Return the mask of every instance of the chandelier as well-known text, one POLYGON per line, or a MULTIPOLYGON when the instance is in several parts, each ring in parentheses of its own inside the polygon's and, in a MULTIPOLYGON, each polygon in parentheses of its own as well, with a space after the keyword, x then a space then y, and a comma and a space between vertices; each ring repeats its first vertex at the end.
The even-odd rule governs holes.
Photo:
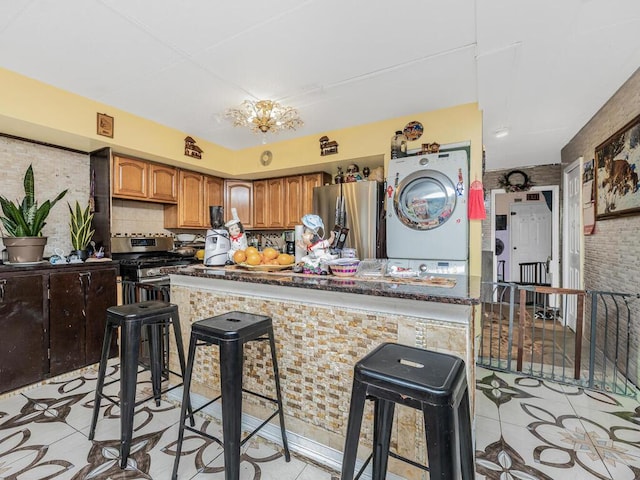
POLYGON ((282 106, 277 102, 270 100, 261 100, 257 101, 245 100, 239 107, 228 109, 225 113, 225 117, 232 121, 233 125, 238 127, 249 127, 254 133, 265 133, 270 132, 275 133, 285 129, 294 130, 303 125, 303 121, 299 118, 297 110, 291 107, 286 107, 282 106))

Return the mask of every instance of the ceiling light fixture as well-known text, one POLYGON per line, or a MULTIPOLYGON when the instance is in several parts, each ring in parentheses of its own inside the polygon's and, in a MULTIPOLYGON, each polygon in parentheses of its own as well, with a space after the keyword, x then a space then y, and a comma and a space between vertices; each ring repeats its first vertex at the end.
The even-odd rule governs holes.
POLYGON ((229 108, 225 113, 225 117, 231 121, 235 127, 249 127, 253 132, 266 134, 268 132, 276 133, 282 130, 288 129, 293 130, 303 125, 303 121, 299 117, 297 110, 291 107, 286 107, 281 105, 277 102, 270 100, 261 100, 257 101, 245 100, 239 107, 233 108, 229 108))
POLYGON ((497 130, 494 132, 495 138, 503 138, 509 135, 509 129, 505 127, 506 128, 501 128, 497 130))

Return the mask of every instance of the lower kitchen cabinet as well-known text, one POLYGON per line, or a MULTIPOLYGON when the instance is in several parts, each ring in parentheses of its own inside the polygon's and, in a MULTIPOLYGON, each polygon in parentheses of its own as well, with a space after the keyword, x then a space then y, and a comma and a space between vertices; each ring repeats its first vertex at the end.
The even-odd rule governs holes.
POLYGON ((46 330, 47 309, 46 294, 46 276, 41 274, 24 275, 0 277, 0 330, 2 334, 0 338, 0 393, 12 390, 40 381, 46 376, 48 369, 46 330))
MULTIPOLYGON (((98 362, 100 358, 106 320, 106 308, 116 304, 116 267, 112 265, 73 265, 37 268, 23 274, 12 268, 10 274, 0 270, 0 324, 3 334, 0 338, 0 393, 5 392, 98 362)), ((118 352, 115 338, 110 352, 114 355, 118 352)))
POLYGON ((82 271, 51 273, 49 279, 50 298, 49 313, 50 335, 50 375, 58 375, 99 361, 106 322, 106 308, 116 304, 116 278, 115 269, 107 270, 82 271))

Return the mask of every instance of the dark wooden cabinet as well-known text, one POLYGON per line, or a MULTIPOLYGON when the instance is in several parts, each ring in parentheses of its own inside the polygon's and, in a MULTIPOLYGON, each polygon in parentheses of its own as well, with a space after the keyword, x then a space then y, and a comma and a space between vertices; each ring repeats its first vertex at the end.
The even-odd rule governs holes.
MULTIPOLYGON (((22 274, 12 268, 8 274, 0 269, 0 327, 3 334, 0 338, 0 393, 8 391, 98 362, 100 358, 106 320, 106 308, 116 304, 116 265, 70 265, 68 266, 44 267, 22 274)), ((115 338, 111 350, 113 356, 118 352, 115 338)))
POLYGON ((52 273, 49 278, 50 301, 49 310, 50 338, 50 375, 56 375, 98 362, 100 358, 106 320, 106 308, 116 304, 116 277, 115 270, 92 270, 52 273))
POLYGON ((0 393, 12 390, 41 380, 46 376, 48 368, 46 328, 47 309, 45 276, 40 274, 0 276, 0 340, 0 393))

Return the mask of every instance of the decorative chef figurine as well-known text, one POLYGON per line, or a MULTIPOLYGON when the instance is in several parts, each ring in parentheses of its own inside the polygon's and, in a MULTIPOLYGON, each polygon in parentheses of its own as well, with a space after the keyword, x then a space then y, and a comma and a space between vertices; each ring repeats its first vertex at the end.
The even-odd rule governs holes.
POLYGON ((332 230, 329 239, 324 239, 324 225, 322 220, 318 215, 310 214, 302 216, 302 222, 304 226, 304 230, 302 236, 302 247, 308 252, 301 260, 304 264, 304 268, 313 273, 321 273, 322 270, 320 265, 321 261, 327 262, 338 256, 330 254, 330 247, 333 243, 335 234, 332 230), (318 232, 322 228, 322 237, 318 232))
POLYGON ((234 253, 239 250, 245 250, 248 246, 246 236, 244 233, 244 229, 241 223, 235 208, 232 208, 232 220, 228 221, 225 225, 229 233, 231 247, 228 253, 228 259, 233 260, 234 253))

